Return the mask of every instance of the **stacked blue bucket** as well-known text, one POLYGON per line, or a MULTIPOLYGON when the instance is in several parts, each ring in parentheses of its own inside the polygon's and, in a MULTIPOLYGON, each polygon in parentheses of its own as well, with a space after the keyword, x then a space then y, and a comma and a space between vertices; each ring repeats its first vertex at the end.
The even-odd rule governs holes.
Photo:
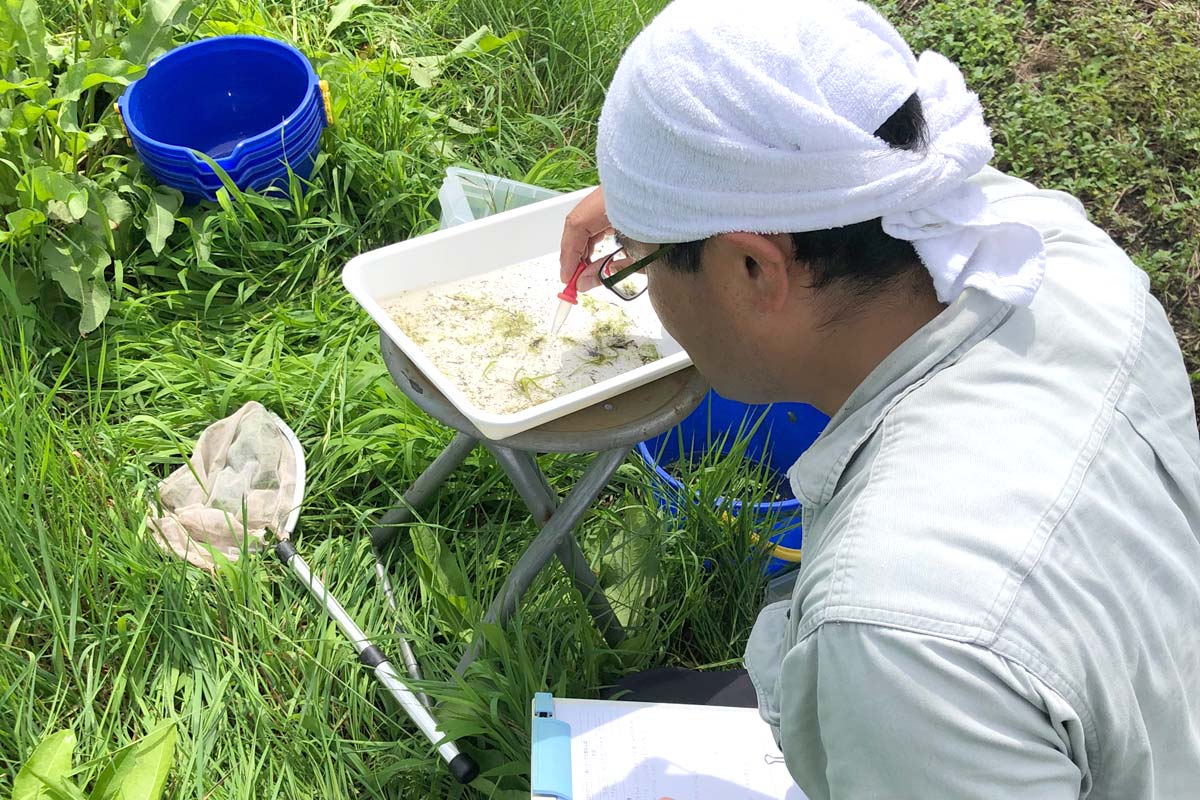
POLYGON ((744 503, 733 498, 719 502, 720 508, 735 517, 745 513, 753 515, 756 531, 770 525, 768 551, 771 556, 765 567, 766 574, 773 574, 799 563, 803 535, 801 505, 792 492, 786 474, 797 458, 811 446, 826 426, 830 418, 812 406, 796 403, 778 403, 770 405, 749 405, 730 400, 711 391, 703 402, 675 428, 638 445, 638 453, 657 478, 654 494, 661 507, 675 515, 681 514, 691 500, 691 492, 666 469, 676 462, 701 460, 715 446, 727 454, 737 443, 744 443, 744 461, 765 467, 779 496, 778 500, 753 504, 744 503))
POLYGON ((274 186, 287 187, 289 171, 305 179, 311 174, 323 128, 330 122, 327 91, 307 58, 297 49, 281 41, 251 35, 230 35, 201 40, 176 48, 152 63, 143 77, 133 83, 116 104, 131 143, 149 172, 161 183, 179 189, 188 201, 213 200, 223 184, 219 175, 197 153, 208 155, 240 189, 262 191, 274 186))

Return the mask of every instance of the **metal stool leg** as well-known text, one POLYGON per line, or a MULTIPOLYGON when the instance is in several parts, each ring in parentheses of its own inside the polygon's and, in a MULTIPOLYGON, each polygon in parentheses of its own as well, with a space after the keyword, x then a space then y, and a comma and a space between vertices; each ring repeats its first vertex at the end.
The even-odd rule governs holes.
MULTIPOLYGON (((625 635, 572 533, 578 523, 627 456, 629 448, 609 450, 598 454, 560 506, 546 518, 537 513, 553 507, 551 498, 546 497, 544 479, 521 453, 504 448, 488 445, 543 527, 521 556, 486 613, 484 622, 505 624, 515 611, 521 597, 551 558, 559 555, 577 587, 588 601, 589 609, 607 642, 614 646, 623 640, 625 635)), ((477 635, 455 669, 461 675, 478 656, 482 645, 477 635)))
MULTIPOLYGON (((616 646, 624 639, 625 633, 615 616, 573 533, 579 521, 575 521, 566 531, 557 555, 561 563, 585 601, 599 629, 610 646, 616 646)), ((558 506, 557 497, 537 463, 533 453, 496 446, 488 446, 489 451, 495 456, 516 487, 540 526, 545 525, 555 514, 558 506)), ((605 480, 587 500, 588 508, 628 454, 628 448, 610 451, 619 454, 605 480)))
POLYGON ((467 434, 459 432, 450 443, 413 483, 403 496, 403 502, 386 513, 371 531, 372 546, 378 551, 384 550, 395 537, 397 526, 412 520, 412 508, 417 508, 429 500, 455 469, 460 466, 479 441, 467 434))
POLYGON ((544 526, 554 514, 558 506, 558 498, 537 464, 535 454, 528 452, 515 450, 491 443, 484 445, 497 461, 515 487, 532 514, 535 522, 540 527, 544 526))

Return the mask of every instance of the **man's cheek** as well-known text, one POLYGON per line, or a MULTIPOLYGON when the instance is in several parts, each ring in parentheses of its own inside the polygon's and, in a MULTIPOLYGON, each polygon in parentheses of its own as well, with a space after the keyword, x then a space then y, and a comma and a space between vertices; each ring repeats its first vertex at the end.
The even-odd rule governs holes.
POLYGON ((648 292, 653 308, 668 334, 689 352, 696 345, 694 333, 697 331, 698 321, 695 316, 704 312, 699 311, 694 298, 689 296, 689 287, 680 285, 669 277, 656 279, 651 272, 648 283, 648 292))
POLYGON ((670 310, 661 290, 661 284, 651 279, 648 283, 648 295, 653 309, 656 315, 668 332, 674 336, 670 319, 670 310))
POLYGON ((670 300, 655 301, 652 294, 652 304, 659 319, 668 333, 678 342, 686 348, 688 343, 687 323, 683 316, 688 313, 687 309, 680 308, 676 303, 670 300))

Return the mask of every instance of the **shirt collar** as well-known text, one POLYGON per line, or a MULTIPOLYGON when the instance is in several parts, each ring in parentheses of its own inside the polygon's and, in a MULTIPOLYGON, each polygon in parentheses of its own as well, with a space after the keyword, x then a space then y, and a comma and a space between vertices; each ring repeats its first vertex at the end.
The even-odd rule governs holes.
POLYGON ((881 362, 855 390, 831 419, 823 433, 792 467, 788 473, 794 493, 807 506, 823 506, 829 502, 850 459, 874 432, 883 418, 904 396, 938 372, 956 361, 969 349, 992 333, 1011 314, 1012 306, 974 289, 968 289, 958 300, 921 328, 881 362))

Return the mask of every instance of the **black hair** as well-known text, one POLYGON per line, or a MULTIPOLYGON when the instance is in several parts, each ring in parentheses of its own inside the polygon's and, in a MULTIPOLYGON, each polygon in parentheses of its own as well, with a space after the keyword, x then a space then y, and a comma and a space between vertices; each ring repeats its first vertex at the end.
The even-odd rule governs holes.
MULTIPOLYGON (((855 298, 867 299, 900 275, 923 268, 911 242, 895 239, 884 233, 880 218, 841 227, 791 234, 795 258, 812 270, 812 288, 821 289, 837 283, 855 298)), ((928 130, 919 98, 914 92, 873 134, 896 149, 920 152, 927 146, 928 130)), ((666 255, 666 262, 680 271, 693 272, 699 270, 705 239, 675 245, 666 255)))

